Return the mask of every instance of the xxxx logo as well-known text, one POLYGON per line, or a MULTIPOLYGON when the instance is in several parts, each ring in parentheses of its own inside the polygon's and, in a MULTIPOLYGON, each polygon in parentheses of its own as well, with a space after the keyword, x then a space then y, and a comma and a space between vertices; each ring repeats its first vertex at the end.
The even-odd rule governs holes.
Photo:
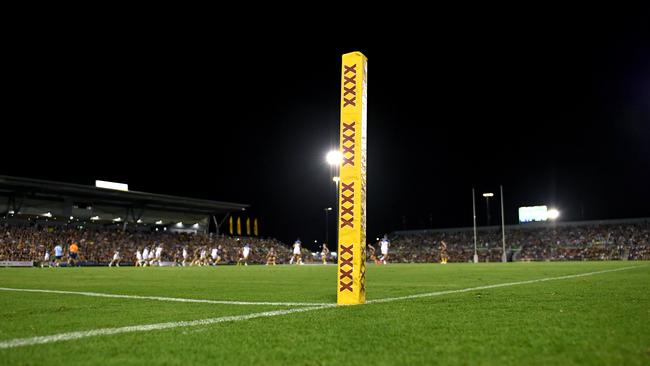
POLYGON ((355 141, 356 133, 355 122, 348 123, 344 122, 343 123, 342 139, 341 143, 342 147, 343 166, 348 166, 346 165, 354 166, 355 150, 355 141))
POLYGON ((356 106, 356 88, 357 64, 351 65, 344 65, 344 70, 343 75, 344 79, 343 84, 343 108, 350 106, 356 106))
POLYGON ((341 250, 340 258, 339 273, 339 286, 340 284, 339 292, 347 291, 353 292, 353 278, 352 274, 353 270, 353 244, 347 246, 343 245, 340 246, 341 250))
POLYGON ((341 180, 341 197, 340 228, 351 227, 353 230, 354 226, 353 219, 354 221, 354 195, 355 193, 354 182, 347 184, 341 180))

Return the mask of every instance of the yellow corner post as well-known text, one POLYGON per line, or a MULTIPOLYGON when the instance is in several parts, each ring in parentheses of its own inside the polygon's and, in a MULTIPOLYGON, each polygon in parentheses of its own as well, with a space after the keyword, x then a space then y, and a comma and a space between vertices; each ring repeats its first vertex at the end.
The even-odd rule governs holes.
POLYGON ((365 303, 365 271, 366 227, 366 173, 367 151, 367 59, 361 52, 351 52, 342 56, 340 148, 342 156, 340 170, 340 179, 338 225, 339 230, 338 247, 337 303, 348 305, 365 303))

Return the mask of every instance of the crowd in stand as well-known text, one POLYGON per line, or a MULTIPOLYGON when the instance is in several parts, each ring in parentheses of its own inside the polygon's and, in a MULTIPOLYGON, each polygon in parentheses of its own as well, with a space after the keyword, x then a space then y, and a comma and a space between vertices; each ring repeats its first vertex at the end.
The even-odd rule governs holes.
MULTIPOLYGON (((134 232, 111 229, 73 229, 61 227, 15 226, 6 224, 0 227, 0 260, 42 262, 47 251, 53 259, 54 246, 61 245, 65 257, 72 243, 78 244, 80 263, 102 265, 110 262, 118 250, 123 264, 136 262, 136 251, 163 247, 161 261, 179 264, 183 261, 182 253, 184 248, 189 254, 191 262, 201 250, 209 251, 220 246, 221 263, 237 263, 239 250, 246 244, 251 248, 250 263, 266 263, 268 251, 272 246, 275 250, 277 264, 287 263, 292 256, 292 248, 277 240, 268 238, 158 232, 134 232)), ((510 228, 506 230, 506 256, 513 261, 566 260, 650 260, 650 221, 623 224, 532 227, 510 228)), ((446 230, 396 233, 391 241, 388 263, 440 262, 442 242, 446 242, 446 251, 450 262, 467 262, 473 260, 474 250, 473 230, 446 230)), ((477 237, 477 252, 480 262, 496 262, 502 259, 502 245, 501 230, 479 230, 477 237)), ((313 259, 308 250, 303 249, 303 258, 308 261, 313 259)))
MULTIPOLYGON (((509 260, 527 261, 554 260, 650 260, 650 221, 625 224, 600 224, 573 226, 523 227, 506 230, 506 254, 509 260)), ((474 230, 449 231, 430 231, 403 233, 396 234, 391 243, 391 262, 439 262, 441 241, 445 241, 450 262, 467 262, 473 260, 474 250, 474 230)), ((500 229, 478 231, 477 240, 477 253, 480 261, 502 261, 502 237, 500 229)))
MULTIPOLYGON (((80 262, 86 264, 107 264, 112 260, 117 250, 122 260, 122 264, 135 263, 137 250, 143 252, 145 247, 152 251, 159 246, 163 247, 161 261, 181 264, 183 260, 182 253, 184 249, 190 254, 190 262, 203 249, 209 253, 212 249, 221 246, 220 255, 222 264, 237 262, 239 250, 246 244, 252 248, 249 263, 265 263, 269 249, 273 247, 277 255, 276 263, 288 262, 292 254, 290 248, 278 240, 254 237, 237 237, 197 234, 158 232, 134 232, 111 229, 101 230, 75 229, 52 227, 18 226, 0 225, 0 260, 25 261, 41 262, 47 251, 54 260, 54 249, 58 244, 64 249, 64 257, 68 256, 69 247, 75 242, 79 248, 80 262)), ((305 259, 311 256, 303 255, 305 259)))

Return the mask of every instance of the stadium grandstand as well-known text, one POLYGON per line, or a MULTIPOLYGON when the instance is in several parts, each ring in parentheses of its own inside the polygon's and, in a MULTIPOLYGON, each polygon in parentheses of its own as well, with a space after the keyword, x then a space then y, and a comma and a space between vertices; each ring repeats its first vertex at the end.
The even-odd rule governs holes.
MULTIPOLYGON (((555 261, 578 260, 650 260, 650 218, 626 219, 589 221, 529 223, 505 226, 506 255, 509 261, 555 261)), ((472 227, 424 230, 399 231, 392 233, 391 257, 393 262, 411 263, 416 262, 439 262, 441 243, 445 241, 450 262, 471 262, 474 254, 474 233, 472 227)), ((502 256, 502 237, 501 226, 488 226, 477 228, 477 253, 480 262, 499 262, 502 256)))
MULTIPOLYGON (((244 204, 213 201, 140 192, 118 190, 74 184, 4 176, 0 176, 0 228, 0 259, 6 266, 16 262, 28 266, 42 264, 45 253, 60 245, 66 249, 73 243, 79 244, 81 265, 107 265, 116 251, 120 253, 123 264, 135 264, 138 251, 153 251, 160 245, 163 249, 161 263, 172 265, 199 263, 202 253, 207 257, 203 263, 212 263, 208 253, 219 247, 220 264, 237 263, 242 245, 247 244, 253 248, 249 263, 263 264, 271 247, 277 252, 277 264, 286 263, 291 256, 290 248, 278 240, 253 236, 224 235, 220 228, 227 218, 250 207, 244 204)), ((505 226, 506 258, 511 261, 650 260, 650 218, 613 220, 529 223, 505 226)), ((390 263, 440 263, 443 240, 450 262, 471 262, 474 254, 474 232, 472 227, 399 231, 391 233, 390 263)), ((478 227, 476 253, 480 262, 499 262, 502 256, 501 226, 478 227)), ((320 259, 305 250, 303 257, 309 262, 320 259)))
POLYGON ((288 248, 276 240, 256 237, 257 233, 246 232, 247 236, 230 236, 220 232, 220 228, 228 218, 249 208, 247 204, 214 201, 133 191, 125 191, 75 184, 5 176, 0 176, 0 259, 4 265, 30 266, 43 262, 45 253, 51 253, 56 245, 60 245, 66 250, 73 243, 79 244, 80 265, 107 265, 117 251, 122 259, 122 265, 135 263, 136 252, 160 246, 164 247, 161 263, 174 264, 183 262, 183 251, 189 252, 187 262, 191 263, 200 256, 202 251, 208 252, 221 246, 222 263, 234 263, 237 259, 237 252, 244 242, 254 248, 251 261, 262 262, 269 247, 274 247, 280 256, 278 263, 289 257, 288 248))

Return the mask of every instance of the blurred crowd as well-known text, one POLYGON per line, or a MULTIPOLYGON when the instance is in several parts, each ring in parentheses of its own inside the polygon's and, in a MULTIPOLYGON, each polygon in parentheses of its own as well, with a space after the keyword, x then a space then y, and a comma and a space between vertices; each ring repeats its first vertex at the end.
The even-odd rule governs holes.
MULTIPOLYGON (((284 263, 289 261, 292 252, 289 246, 275 239, 252 237, 237 237, 197 234, 158 232, 132 232, 112 229, 100 230, 84 230, 53 227, 17 226, 5 225, 0 227, 0 260, 25 261, 41 262, 47 251, 54 260, 54 247, 59 244, 64 250, 64 257, 67 257, 70 246, 75 242, 79 248, 79 257, 83 264, 108 264, 118 250, 123 264, 134 263, 136 259, 136 251, 146 248, 153 250, 159 246, 163 247, 161 260, 165 262, 179 263, 183 262, 182 253, 184 247, 189 254, 191 260, 203 249, 209 253, 212 249, 220 247, 221 263, 237 263, 239 250, 246 244, 252 248, 248 263, 265 263, 269 249, 273 247, 277 255, 276 263, 284 263)), ((312 257, 305 251, 304 258, 312 257)))
MULTIPOLYGON (((79 256, 82 263, 102 265, 110 263, 117 250, 124 264, 135 263, 136 251, 163 247, 161 261, 179 265, 183 260, 182 253, 184 248, 189 254, 190 261, 198 256, 200 251, 204 250, 209 253, 220 246, 221 263, 237 263, 240 249, 247 244, 251 249, 248 263, 265 264, 270 247, 275 248, 277 264, 288 263, 292 255, 292 247, 272 238, 266 238, 160 232, 134 232, 111 229, 73 229, 61 227, 15 226, 6 224, 0 227, 0 260, 42 262, 46 252, 54 259, 54 247, 59 244, 67 257, 70 246, 74 243, 79 247, 79 256)), ((616 260, 650 260, 650 221, 637 223, 546 227, 519 227, 506 229, 506 255, 509 261, 616 260)), ((451 262, 471 262, 474 254, 473 230, 460 229, 442 231, 396 232, 391 239, 388 261, 393 263, 440 262, 443 240, 446 245, 446 252, 451 262)), ((489 230, 482 229, 477 232, 477 254, 480 262, 498 262, 503 257, 501 231, 497 229, 489 230)), ((309 262, 319 259, 303 247, 302 258, 309 262)))
MULTIPOLYGON (((650 260, 650 222, 639 222, 641 223, 544 227, 523 227, 505 230, 507 260, 524 261, 550 260, 554 261, 569 260, 650 260)), ((474 250, 474 230, 449 231, 398 232, 392 239, 390 253, 392 262, 439 262, 441 242, 445 241, 450 262, 467 262, 473 260, 474 250)), ((502 261, 502 237, 500 228, 495 230, 479 230, 477 237, 477 253, 481 262, 502 261)))

